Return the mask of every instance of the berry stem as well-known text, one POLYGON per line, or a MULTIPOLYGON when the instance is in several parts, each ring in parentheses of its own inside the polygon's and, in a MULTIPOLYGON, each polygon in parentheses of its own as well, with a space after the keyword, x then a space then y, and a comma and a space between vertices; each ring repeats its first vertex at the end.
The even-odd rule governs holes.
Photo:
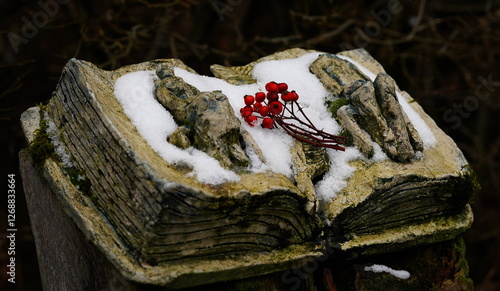
POLYGON ((295 91, 287 91, 288 87, 287 83, 277 83, 273 81, 266 84, 265 89, 267 90, 267 94, 263 92, 257 92, 255 96, 249 95, 244 96, 245 107, 241 108, 240 112, 242 116, 249 125, 253 126, 257 123, 257 119, 262 119, 261 126, 265 128, 275 128, 278 124, 288 134, 298 140, 318 147, 325 147, 343 151, 346 149, 339 145, 344 144, 346 137, 333 135, 316 128, 297 101, 299 97, 295 91), (281 94, 281 98, 284 102, 279 101, 279 94, 281 94), (302 116, 301 118, 297 117, 299 112, 302 116), (253 115, 256 111, 260 116, 253 115))
POLYGON ((280 115, 277 115, 273 118, 277 124, 281 127, 290 135, 296 139, 310 144, 314 146, 330 148, 343 151, 346 149, 339 144, 344 144, 345 137, 333 135, 322 130, 318 130, 313 124, 307 116, 300 105, 294 101, 290 103, 292 108, 288 108, 288 103, 285 104, 283 111, 280 115), (307 121, 307 123, 296 116, 294 106, 298 106, 298 110, 307 121), (285 121, 288 120, 295 120, 306 128, 301 127, 296 124, 285 121), (290 117, 282 115, 286 111, 290 113, 290 117))

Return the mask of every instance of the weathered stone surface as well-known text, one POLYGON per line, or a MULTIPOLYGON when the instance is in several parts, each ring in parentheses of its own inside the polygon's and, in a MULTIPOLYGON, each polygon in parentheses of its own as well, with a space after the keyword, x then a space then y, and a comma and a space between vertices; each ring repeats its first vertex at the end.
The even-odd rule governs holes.
MULTIPOLYGON (((409 119, 407 115, 403 110, 401 113, 409 135, 409 139, 412 146, 415 151, 420 151, 421 153, 424 149, 424 145, 423 141, 415 128, 412 123, 409 119)), ((401 95, 407 100, 411 100, 413 99, 409 96, 407 92, 403 91, 402 90, 401 95)))
POLYGON ((226 96, 220 92, 203 92, 198 95, 195 98, 185 109, 189 114, 189 123, 193 130, 193 143, 195 147, 205 152, 219 161, 223 167, 228 168, 238 167, 242 168, 249 165, 249 159, 240 144, 240 138, 244 138, 239 134, 242 130, 240 121, 236 117, 230 104, 226 96))
POLYGON ((362 152, 364 156, 370 158, 373 156, 374 152, 371 139, 367 132, 360 127, 356 120, 356 112, 348 105, 343 105, 337 112, 337 118, 344 129, 350 132, 353 140, 353 144, 362 152))
MULTIPOLYGON (((455 238, 470 226, 473 217, 467 202, 474 191, 474 176, 462 154, 453 141, 441 131, 415 101, 409 106, 421 117, 435 137, 436 143, 426 146, 395 98, 398 91, 407 102, 411 97, 399 90, 380 65, 363 50, 341 52, 372 71, 378 78, 374 83, 351 63, 330 54, 320 55, 310 69, 331 93, 324 102, 340 97, 350 99, 350 104, 341 106, 336 113, 341 125, 353 135, 354 143, 366 157, 374 155, 374 141, 393 159, 356 159, 348 163, 354 169, 345 186, 328 200, 316 197, 316 183, 329 169, 330 161, 324 149, 312 148, 297 141, 292 150, 293 178, 275 173, 250 173, 244 169, 249 162, 243 147, 250 147, 264 161, 261 151, 248 133, 242 129, 222 92, 200 92, 173 74, 174 67, 191 70, 178 60, 159 60, 125 67, 112 72, 103 71, 84 61, 71 60, 64 69, 60 82, 49 104, 42 108, 40 124, 34 121, 35 109, 22 116, 25 135, 31 141, 38 138, 32 134, 44 123, 52 124, 51 140, 58 143, 71 158, 71 165, 62 165, 55 156, 48 156, 42 166, 46 178, 66 210, 84 233, 108 258, 125 277, 138 282, 179 287, 203 284, 274 272, 295 266, 310 258, 319 257, 329 247, 361 255, 382 253, 455 238), (216 158, 227 168, 236 169, 241 181, 212 185, 203 184, 188 174, 189 166, 181 163, 170 164, 161 158, 138 133, 113 94, 114 81, 124 74, 142 70, 156 71, 156 98, 171 112, 179 127, 167 140, 181 148, 197 147, 216 158), (85 190, 75 183, 80 177, 89 183, 85 190), (419 158, 415 158, 415 151, 423 152, 419 158)), ((212 67, 218 77, 234 84, 251 83, 254 64, 267 60, 299 57, 311 51, 296 49, 275 54, 239 68, 212 67)))
MULTIPOLYGON (((350 63, 336 56, 324 55, 319 57, 311 66, 311 71, 321 80, 323 84, 334 96, 347 98, 351 99, 352 109, 351 115, 355 118, 349 118, 344 109, 339 120, 346 129, 356 131, 351 133, 355 143, 366 157, 371 157, 373 153, 371 142, 359 129, 363 129, 370 135, 371 139, 380 145, 389 157, 399 162, 410 162, 415 156, 415 151, 423 150, 423 144, 421 139, 398 102, 394 79, 381 71, 373 82, 350 63), (354 125, 355 120, 360 124, 358 126, 354 125)), ((368 57, 362 54, 359 58, 367 62, 368 57)), ((372 67, 378 68, 381 66, 373 65, 372 67)))
POLYGON ((388 75, 384 73, 379 73, 374 82, 375 94, 378 104, 390 130, 393 133, 395 141, 395 146, 397 150, 397 155, 391 157, 398 161, 403 162, 408 162, 414 157, 415 153, 410 141, 406 120, 403 116, 403 111, 396 97, 394 80, 388 75))
POLYGON ((230 83, 235 85, 239 85, 255 83, 255 81, 251 75, 252 70, 252 66, 248 66, 236 67, 229 68, 224 66, 214 64, 210 68, 211 72, 217 77, 221 78, 223 76, 226 81, 230 83))
POLYGON ((177 123, 186 125, 190 117, 190 112, 185 109, 200 92, 194 87, 184 82, 183 79, 175 76, 169 76, 156 82, 156 98, 172 115, 177 123))
MULTIPOLYGON (((317 148, 299 141, 295 141, 295 146, 291 148, 292 158, 295 161, 292 166, 295 174, 294 179, 298 189, 309 197, 311 201, 316 201, 315 187, 313 181, 318 177, 326 173, 329 169, 328 157, 324 148, 317 148)), ((315 202, 314 204, 315 208, 317 206, 315 202)))
POLYGON ((188 126, 179 126, 171 135, 167 137, 167 141, 172 144, 182 149, 186 149, 192 146, 191 142, 188 137, 190 130, 188 126))
MULTIPOLYGON (((418 135, 409 134, 409 139, 414 149, 423 153, 419 158, 414 158, 408 163, 402 163, 392 160, 374 162, 358 160, 349 163, 357 169, 348 180, 348 185, 331 200, 324 203, 325 213, 332 221, 332 234, 334 243, 341 249, 360 254, 374 254, 394 251, 402 248, 445 240, 445 237, 452 238, 469 228, 473 220, 471 210, 467 203, 475 189, 474 173, 468 168, 466 160, 454 142, 436 126, 434 122, 406 92, 399 91, 401 95, 429 127, 436 140, 433 146, 424 147, 423 142, 418 135), (368 214, 369 218, 363 215, 368 214)), ((372 72, 375 76, 381 73, 385 73, 378 63, 361 50, 339 53, 348 56, 366 68, 373 68, 372 72)), ((413 126, 407 126, 408 132, 417 132, 413 126)), ((405 123, 409 123, 408 117, 404 114, 405 123)), ((396 85, 395 91, 399 90, 396 85)))
POLYGON ((265 61, 276 60, 290 59, 299 57, 308 53, 315 52, 314 50, 307 50, 299 48, 294 48, 283 51, 277 52, 268 56, 263 57, 256 61, 250 63, 244 66, 240 66, 228 67, 215 64, 210 66, 210 69, 214 76, 235 85, 241 85, 254 83, 257 81, 252 77, 253 68, 257 63, 265 61))
POLYGON ((349 88, 354 83, 361 80, 370 80, 366 76, 350 63, 332 54, 325 54, 317 58, 317 60, 312 63, 310 69, 312 73, 314 73, 327 89, 335 96, 341 96, 346 88, 349 88))
POLYGON ((196 148, 205 152, 219 161, 224 168, 231 169, 241 169, 249 165, 249 159, 242 147, 241 140, 252 146, 257 154, 264 160, 258 148, 250 135, 246 134, 234 112, 226 96, 219 91, 211 92, 200 92, 192 86, 186 83, 180 78, 173 76, 173 69, 162 68, 156 71, 161 80, 156 82, 156 98, 173 116, 177 123, 183 125, 168 139, 181 148, 187 148, 192 145, 196 148))
POLYGON ((374 141, 381 145, 387 154, 392 157, 396 157, 398 153, 395 144, 395 138, 394 134, 390 129, 378 105, 375 94, 375 90, 372 82, 368 81, 359 81, 352 85, 347 92, 347 94, 356 112, 362 128, 366 130, 374 141))
MULTIPOLYGON (((312 210, 310 198, 300 192, 292 182, 282 175, 272 174, 242 174, 240 181, 214 186, 203 184, 185 175, 185 165, 168 165, 140 136, 113 95, 113 81, 122 75, 119 71, 105 72, 84 61, 71 60, 65 68, 59 85, 52 100, 43 109, 43 122, 53 122, 59 137, 72 157, 75 169, 87 176, 91 185, 88 193, 81 193, 71 181, 70 173, 55 160, 49 157, 43 166, 47 179, 85 235, 97 245, 126 277, 139 282, 163 285, 192 285, 247 276, 261 272, 266 273, 290 267, 307 257, 320 255, 314 244, 309 244, 318 221, 312 210), (204 281, 185 279, 193 276, 193 272, 203 274, 204 281), (206 281, 207 274, 213 277, 206 281), (263 270, 262 265, 270 266, 263 270)), ((168 61, 150 62, 122 68, 123 73, 142 70, 155 70, 159 64, 163 67, 180 63, 168 61)), ((25 132, 34 132, 39 125, 32 127, 29 116, 25 114, 25 132)), ((222 96, 215 92, 210 96, 222 96)), ((201 93, 194 96, 207 96, 201 93)))

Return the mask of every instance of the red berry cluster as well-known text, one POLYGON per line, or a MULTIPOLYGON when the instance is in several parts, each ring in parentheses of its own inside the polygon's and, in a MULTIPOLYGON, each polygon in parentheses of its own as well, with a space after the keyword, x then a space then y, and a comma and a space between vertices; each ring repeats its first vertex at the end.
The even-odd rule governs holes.
POLYGON ((345 143, 346 137, 333 135, 318 128, 313 124, 297 101, 299 97, 295 91, 288 91, 288 85, 285 83, 277 83, 273 81, 264 85, 268 93, 260 92, 256 93, 255 96, 249 95, 243 96, 245 106, 239 110, 245 121, 251 126, 255 126, 261 118, 261 127, 270 129, 276 126, 281 127, 287 134, 300 141, 319 147, 325 147, 343 151, 346 149, 340 145, 345 143))
POLYGON ((257 125, 259 119, 262 119, 261 124, 262 128, 273 128, 276 118, 278 118, 283 111, 283 103, 279 99, 285 102, 294 102, 298 100, 299 96, 295 91, 287 91, 289 86, 285 83, 277 83, 273 81, 266 84, 265 87, 267 93, 261 92, 257 92, 255 96, 249 95, 245 95, 243 98, 246 106, 240 109, 240 112, 245 121, 251 126, 257 125))

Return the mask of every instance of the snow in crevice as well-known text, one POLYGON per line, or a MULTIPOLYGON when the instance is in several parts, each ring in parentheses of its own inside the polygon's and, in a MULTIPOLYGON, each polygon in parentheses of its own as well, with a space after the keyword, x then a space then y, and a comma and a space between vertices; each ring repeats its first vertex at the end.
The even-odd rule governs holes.
MULTIPOLYGON (((309 66, 322 53, 310 53, 293 59, 267 61, 256 64, 253 70, 254 84, 234 85, 217 78, 198 75, 180 68, 174 68, 174 74, 201 91, 212 91, 219 90, 226 95, 243 128, 248 131, 261 149, 266 160, 264 164, 250 148, 246 149, 251 161, 248 171, 255 172, 273 171, 289 177, 293 176, 290 149, 295 141, 281 129, 265 129, 258 126, 252 127, 245 123, 238 113, 240 108, 244 106, 243 96, 265 90, 265 84, 270 81, 283 82, 287 83, 290 90, 294 90, 300 95, 299 102, 312 122, 331 134, 338 134, 341 128, 328 111, 324 103, 331 95, 309 70, 309 66)), ((239 177, 236 173, 221 167, 217 160, 194 148, 182 150, 167 142, 166 138, 176 130, 177 126, 171 114, 154 98, 154 81, 156 77, 154 71, 139 71, 123 75, 115 82, 115 95, 124 110, 141 135, 156 152, 169 163, 186 163, 194 170, 189 174, 206 184, 218 184, 226 182, 238 181, 239 177)), ((327 149, 331 164, 330 170, 316 186, 317 194, 320 199, 330 200, 346 185, 346 181, 355 170, 347 162, 364 157, 356 147, 348 147, 345 152, 327 149)), ((434 137, 419 115, 412 109, 404 99, 398 95, 402 106, 427 146, 432 146, 434 137)), ((371 161, 380 161, 388 158, 375 143, 375 154, 371 161)), ((351 60, 371 79, 374 75, 351 60)))
POLYGON ((178 126, 175 122, 171 114, 155 99, 154 92, 154 79, 157 78, 154 71, 139 71, 126 74, 118 79, 115 84, 115 95, 125 112, 146 142, 166 161, 172 164, 176 163, 189 165, 193 170, 190 175, 195 177, 201 182, 209 184, 218 184, 229 181, 236 181, 240 178, 237 174, 220 166, 219 162, 205 153, 194 148, 190 148, 183 150, 167 142, 166 138, 176 130, 178 126))
POLYGON ((67 152, 66 147, 59 137, 59 132, 57 127, 53 120, 50 117, 46 111, 43 117, 47 125, 47 129, 46 132, 49 138, 54 146, 54 150, 55 154, 60 158, 61 164, 64 168, 70 168, 74 167, 70 154, 67 152))
POLYGON ((376 273, 380 273, 384 272, 392 275, 400 279, 406 280, 410 277, 410 273, 408 271, 404 270, 395 270, 387 266, 378 264, 372 264, 374 265, 364 267, 364 271, 370 271, 376 273))

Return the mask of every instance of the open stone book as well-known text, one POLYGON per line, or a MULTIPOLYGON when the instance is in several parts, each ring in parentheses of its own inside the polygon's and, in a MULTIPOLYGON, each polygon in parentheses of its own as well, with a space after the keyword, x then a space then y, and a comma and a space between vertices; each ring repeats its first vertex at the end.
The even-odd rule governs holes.
MULTIPOLYGON (((46 178, 65 209, 82 231, 107 257, 125 277, 137 282, 182 287, 258 275, 292 268, 333 248, 355 255, 385 253, 454 238, 470 227, 473 218, 468 202, 476 186, 474 176, 460 150, 410 96, 399 88, 378 62, 362 49, 334 54, 291 48, 240 67, 211 66, 214 77, 201 76, 177 59, 161 59, 124 67, 115 71, 104 71, 85 61, 73 59, 68 62, 50 102, 46 105, 29 109, 22 116, 22 123, 35 162, 39 163, 46 178), (296 102, 318 132, 347 137, 339 149, 324 147, 326 141, 308 142, 312 136, 302 133, 296 120, 288 121, 296 136, 290 135, 282 125, 265 128, 244 116, 245 101, 244 96, 266 91, 266 84, 271 81, 285 83, 301 97, 296 102)), ((277 123, 290 120, 272 116, 277 123)), ((283 100, 282 105, 293 106, 283 100)))

